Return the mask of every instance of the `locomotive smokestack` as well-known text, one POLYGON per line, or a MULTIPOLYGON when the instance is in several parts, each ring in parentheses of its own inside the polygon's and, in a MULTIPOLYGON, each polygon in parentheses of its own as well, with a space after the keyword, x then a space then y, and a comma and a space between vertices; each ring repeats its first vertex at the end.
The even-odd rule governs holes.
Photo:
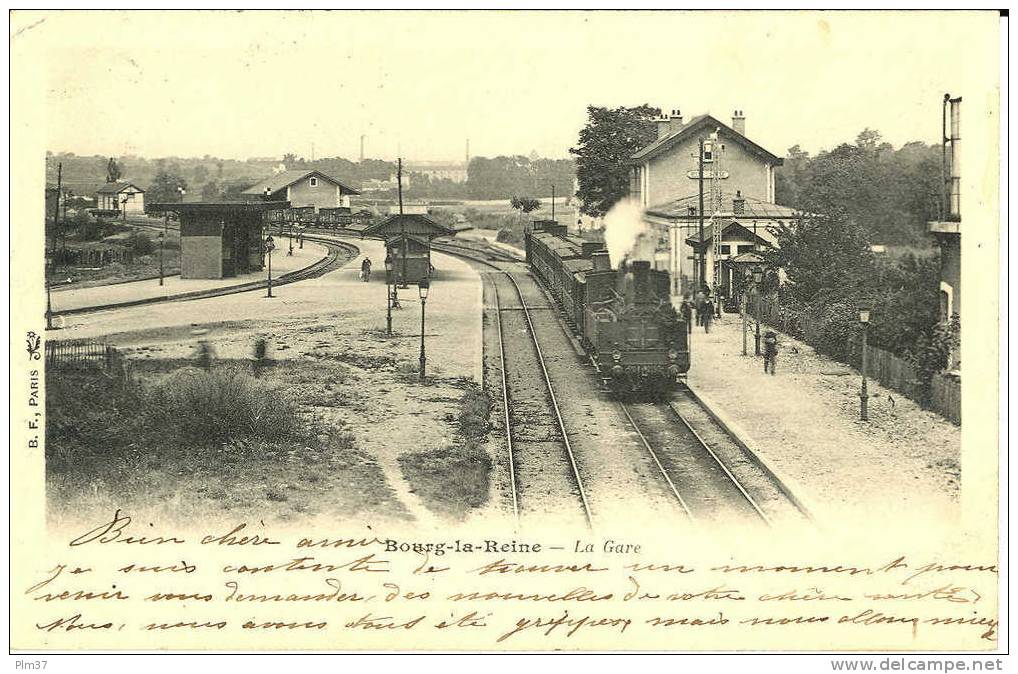
POLYGON ((649 261, 641 260, 636 260, 631 263, 633 278, 633 303, 645 303, 651 301, 650 274, 651 265, 649 261))

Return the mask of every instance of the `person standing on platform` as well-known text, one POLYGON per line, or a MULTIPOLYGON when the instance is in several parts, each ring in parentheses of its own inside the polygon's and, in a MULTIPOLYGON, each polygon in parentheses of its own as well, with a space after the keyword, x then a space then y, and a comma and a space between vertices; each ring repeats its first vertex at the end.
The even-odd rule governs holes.
POLYGON ((703 324, 704 305, 706 300, 706 296, 702 288, 700 289, 695 296, 696 321, 698 326, 703 324))
POLYGON ((706 299, 703 306, 704 309, 703 314, 702 323, 705 329, 705 333, 709 333, 711 323, 713 319, 713 311, 714 309, 713 304, 710 299, 706 299))
POLYGON ((777 336, 775 332, 769 330, 765 332, 763 341, 764 343, 764 372, 767 373, 769 371, 772 376, 775 375, 776 361, 777 351, 778 347, 777 336))
POLYGON ((680 306, 680 313, 686 324, 687 333, 692 333, 692 314, 693 308, 692 303, 689 297, 685 296, 680 306))

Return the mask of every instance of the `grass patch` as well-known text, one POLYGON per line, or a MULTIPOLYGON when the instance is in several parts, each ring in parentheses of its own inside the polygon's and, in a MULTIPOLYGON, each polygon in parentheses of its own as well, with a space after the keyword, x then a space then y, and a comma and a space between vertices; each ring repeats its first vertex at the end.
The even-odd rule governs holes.
POLYGON ((245 366, 219 367, 207 372, 188 367, 176 360, 139 362, 133 377, 112 377, 99 370, 82 371, 57 368, 47 370, 47 496, 50 518, 74 522, 110 513, 116 508, 184 521, 226 517, 285 521, 319 514, 341 518, 370 513, 372 517, 402 519, 408 517, 375 461, 355 446, 354 436, 341 425, 302 411, 288 392, 304 393, 299 383, 258 380, 247 374, 245 366))
POLYGON ((490 429, 489 415, 490 403, 486 394, 479 386, 469 387, 460 399, 457 421, 462 442, 457 445, 424 452, 401 454, 398 460, 404 477, 413 490, 429 508, 438 513, 456 519, 462 519, 473 509, 483 505, 488 501, 492 463, 482 445, 490 429))

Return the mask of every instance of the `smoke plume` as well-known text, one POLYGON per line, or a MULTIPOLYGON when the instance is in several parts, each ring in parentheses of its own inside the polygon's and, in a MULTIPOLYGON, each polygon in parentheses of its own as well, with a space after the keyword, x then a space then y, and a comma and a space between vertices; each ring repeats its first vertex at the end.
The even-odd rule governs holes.
POLYGON ((636 203, 627 199, 619 202, 606 214, 604 219, 605 227, 604 232, 605 242, 613 267, 617 267, 623 260, 633 256, 639 246, 641 250, 647 247, 640 244, 642 239, 650 234, 647 225, 643 219, 643 209, 636 203))

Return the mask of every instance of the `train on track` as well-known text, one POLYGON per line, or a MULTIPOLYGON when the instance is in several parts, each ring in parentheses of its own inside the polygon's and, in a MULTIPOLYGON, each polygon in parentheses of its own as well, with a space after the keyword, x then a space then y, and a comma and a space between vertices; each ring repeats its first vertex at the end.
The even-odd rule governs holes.
POLYGON ((568 235, 566 227, 553 221, 537 221, 526 235, 525 244, 527 262, 555 299, 607 387, 620 396, 663 394, 676 388, 690 367, 688 327, 670 303, 668 273, 651 269, 649 262, 635 261, 613 269, 602 243, 587 241, 568 235))

